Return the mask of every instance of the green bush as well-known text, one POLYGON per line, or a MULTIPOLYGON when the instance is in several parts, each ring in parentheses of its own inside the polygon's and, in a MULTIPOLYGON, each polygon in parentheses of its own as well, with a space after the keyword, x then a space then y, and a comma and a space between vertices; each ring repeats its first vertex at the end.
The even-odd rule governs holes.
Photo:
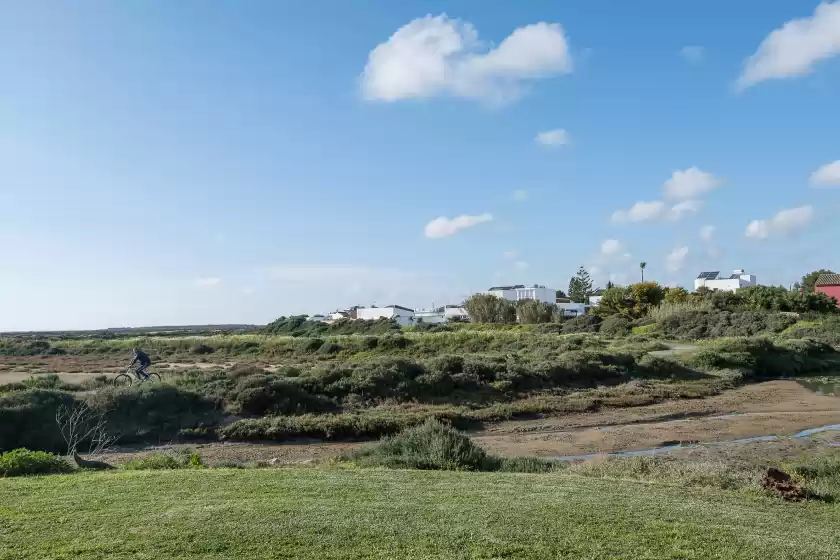
POLYGON ((122 442, 141 441, 152 441, 174 437, 183 430, 193 429, 216 425, 222 418, 221 412, 212 400, 197 393, 174 386, 155 384, 143 384, 138 387, 124 388, 104 388, 88 396, 87 403, 90 407, 105 414, 109 432, 120 437, 122 442))
POLYGON ((352 456, 355 461, 365 466, 381 466, 392 468, 434 470, 462 470, 475 471, 498 470, 500 466, 500 460, 487 455, 485 451, 473 443, 469 437, 436 420, 429 420, 418 426, 407 429, 399 434, 357 452, 352 456))
POLYGON ((687 311, 674 313, 661 319, 658 326, 659 331, 669 338, 684 339, 697 339, 716 338, 780 333, 795 323, 797 319, 789 314, 760 311, 744 311, 740 312, 720 311, 711 312, 697 311, 687 311))
POLYGON ((65 451, 65 443, 55 423, 56 412, 60 406, 72 406, 75 400, 73 395, 62 391, 40 389, 13 392, 0 397, 0 451, 26 447, 32 449, 60 452, 65 451))
POLYGON ((629 316, 621 314, 614 314, 606 317, 601 323, 599 333, 607 337, 616 338, 628 336, 631 332, 633 319, 629 316))
POLYGON ((156 453, 151 455, 132 459, 123 464, 121 468, 125 470, 166 470, 190 468, 205 468, 205 465, 198 453, 193 453, 177 455, 169 453, 156 453))
POLYGON ((591 333, 598 332, 601 322, 601 317, 594 315, 588 314, 569 319, 562 324, 562 329, 563 333, 591 333))
POLYGON ((0 477, 10 477, 28 475, 69 473, 75 469, 64 459, 51 453, 40 451, 32 451, 20 448, 0 454, 0 477))
POLYGON ((203 355, 215 353, 215 349, 211 346, 201 343, 197 343, 192 345, 190 349, 190 353, 196 355, 203 355))

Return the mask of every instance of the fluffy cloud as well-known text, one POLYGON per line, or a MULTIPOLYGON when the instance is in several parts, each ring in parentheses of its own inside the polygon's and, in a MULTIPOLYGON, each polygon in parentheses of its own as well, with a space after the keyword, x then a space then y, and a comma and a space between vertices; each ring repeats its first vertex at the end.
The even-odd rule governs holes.
POLYGON ((680 54, 686 61, 694 63, 701 62, 704 57, 704 46, 685 46, 680 50, 680 54))
POLYGON ((661 217, 665 210, 665 204, 661 201, 651 201, 649 202, 641 201, 636 203, 628 210, 618 210, 613 213, 612 220, 615 223, 638 222, 648 221, 657 219, 661 217))
POLYGON ((812 221, 814 214, 812 206, 804 206, 795 208, 782 210, 769 220, 754 220, 748 224, 745 233, 747 237, 758 239, 765 239, 771 236, 785 234, 802 228, 806 226, 812 221))
POLYGON ((214 287, 220 284, 221 279, 217 277, 199 277, 194 280, 194 286, 202 288, 207 288, 214 287))
POLYGON ((520 202, 529 200, 530 196, 527 190, 520 189, 512 192, 512 200, 520 202))
POLYGON ((664 184, 664 193, 666 198, 678 200, 686 200, 695 198, 710 191, 720 185, 720 181, 713 177, 711 173, 705 172, 700 170, 696 167, 692 167, 682 171, 675 171, 670 179, 666 180, 664 184))
POLYGON ((665 258, 665 266, 668 271, 675 272, 681 270, 689 253, 689 248, 685 246, 673 249, 665 258))
POLYGON ((676 204, 668 211, 668 218, 675 221, 680 220, 683 216, 698 213, 702 206, 702 202, 695 200, 686 200, 676 204))
POLYGON ((506 251, 503 255, 505 259, 512 259, 516 257, 516 255, 517 255, 515 251, 506 251))
POLYGON ((736 88, 742 90, 768 79, 788 78, 808 75, 812 70, 814 65, 820 61, 840 54, 840 2, 829 3, 825 2, 817 6, 812 16, 789 21, 780 28, 773 31, 762 41, 757 50, 746 62, 743 72, 736 82, 736 88))
POLYGON ((529 264, 527 262, 521 261, 517 261, 514 266, 518 270, 525 270, 529 268, 529 264))
POLYGON ((700 230, 699 237, 704 241, 708 242, 712 241, 716 228, 715 226, 711 225, 704 225, 700 230))
POLYGON ((544 146, 551 147, 555 147, 567 145, 569 142, 569 137, 567 131, 564 129, 552 129, 554 130, 543 131, 538 133, 535 138, 536 142, 544 146))
POLYGON ((477 216, 463 215, 451 219, 444 217, 439 217, 426 224, 424 232, 426 237, 431 238, 438 238, 447 237, 453 235, 461 230, 473 227, 482 223, 492 221, 492 214, 486 213, 477 216))
POLYGON ((442 15, 415 19, 398 30, 385 42, 378 45, 370 53, 362 77, 362 89, 366 99, 392 101, 413 98, 426 98, 446 94, 464 98, 483 99, 498 102, 514 99, 520 95, 527 83, 555 74, 572 72, 572 61, 567 40, 563 29, 559 24, 542 22, 517 28, 495 48, 483 53, 476 29, 470 24, 442 15))
POLYGON ((601 246, 601 254, 607 256, 611 256, 616 255, 622 250, 622 246, 619 240, 613 239, 608 239, 603 242, 601 246))
POLYGON ((817 186, 840 186, 840 160, 838 160, 821 167, 812 173, 810 180, 811 184, 817 186))

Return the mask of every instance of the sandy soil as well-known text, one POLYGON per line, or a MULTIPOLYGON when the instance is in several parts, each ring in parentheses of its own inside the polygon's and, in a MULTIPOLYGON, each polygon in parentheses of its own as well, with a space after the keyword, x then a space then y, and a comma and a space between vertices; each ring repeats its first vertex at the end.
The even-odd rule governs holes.
POLYGON ((773 381, 740 388, 708 399, 672 401, 644 407, 611 410, 589 414, 578 414, 539 420, 504 422, 474 435, 478 444, 495 453, 512 456, 519 455, 556 456, 648 449, 677 442, 708 442, 730 440, 767 435, 788 436, 807 428, 840 423, 840 398, 816 395, 793 381, 773 381))

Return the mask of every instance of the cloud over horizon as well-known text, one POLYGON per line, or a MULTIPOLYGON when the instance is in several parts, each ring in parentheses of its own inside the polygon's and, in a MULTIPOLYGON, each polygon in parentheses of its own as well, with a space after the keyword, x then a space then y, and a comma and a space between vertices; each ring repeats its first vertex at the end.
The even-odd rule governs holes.
POLYGON ((766 220, 754 220, 749 223, 744 234, 748 237, 760 240, 766 239, 772 236, 783 235, 802 229, 812 221, 814 216, 814 211, 812 206, 805 206, 781 210, 771 218, 766 220))
POLYGON ((493 216, 488 213, 478 215, 462 215, 451 219, 446 217, 439 217, 431 221, 425 226, 424 233, 427 238, 441 238, 450 236, 455 234, 462 230, 470 228, 483 223, 489 222, 493 220, 493 216))

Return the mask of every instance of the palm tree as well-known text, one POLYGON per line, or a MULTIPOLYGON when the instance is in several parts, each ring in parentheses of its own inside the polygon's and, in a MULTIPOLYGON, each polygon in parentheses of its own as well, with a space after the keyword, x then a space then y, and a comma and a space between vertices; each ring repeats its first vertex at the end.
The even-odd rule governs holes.
POLYGON ((641 275, 641 281, 644 282, 644 270, 646 267, 647 262, 640 262, 639 267, 640 267, 641 275))

